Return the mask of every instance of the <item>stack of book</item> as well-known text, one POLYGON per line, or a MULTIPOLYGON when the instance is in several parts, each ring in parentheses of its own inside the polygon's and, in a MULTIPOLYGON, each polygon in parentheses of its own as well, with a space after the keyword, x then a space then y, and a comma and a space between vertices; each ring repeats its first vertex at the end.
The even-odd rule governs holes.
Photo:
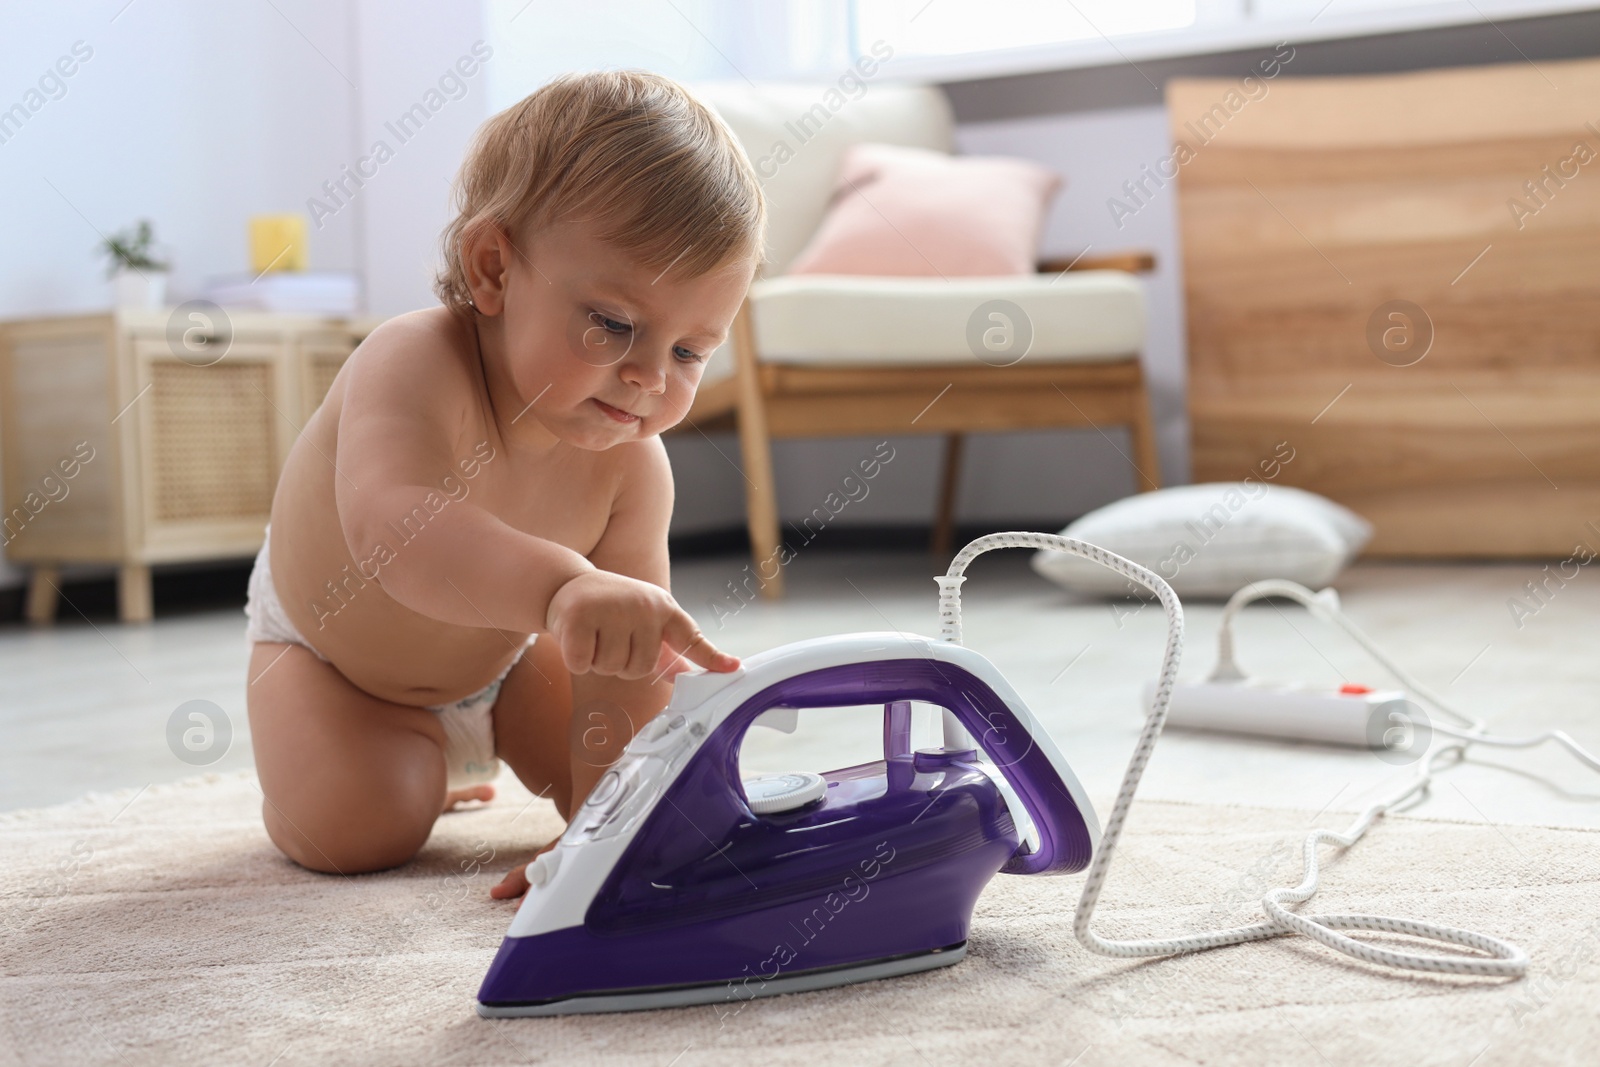
POLYGON ((227 276, 211 279, 204 288, 203 297, 223 307, 282 313, 315 314, 333 316, 351 316, 357 313, 359 301, 359 277, 352 271, 274 271, 254 276, 250 275, 227 276))

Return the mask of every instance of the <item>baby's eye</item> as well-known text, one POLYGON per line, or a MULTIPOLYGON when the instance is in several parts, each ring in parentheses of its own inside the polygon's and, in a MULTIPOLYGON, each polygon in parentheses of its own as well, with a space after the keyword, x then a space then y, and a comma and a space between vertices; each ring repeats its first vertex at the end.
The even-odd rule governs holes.
POLYGON ((598 312, 591 313, 591 319, 607 331, 614 334, 622 334, 631 331, 631 325, 610 318, 598 312))
POLYGON ((688 363, 694 363, 703 362, 706 357, 682 346, 675 346, 673 350, 674 354, 680 361, 688 363))

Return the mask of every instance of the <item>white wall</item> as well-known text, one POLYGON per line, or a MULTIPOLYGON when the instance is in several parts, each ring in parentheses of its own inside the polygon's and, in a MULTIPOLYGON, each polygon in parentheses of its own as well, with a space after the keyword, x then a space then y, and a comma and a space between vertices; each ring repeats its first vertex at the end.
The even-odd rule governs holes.
POLYGON ((395 152, 351 202, 361 226, 362 269, 367 283, 367 311, 386 316, 437 304, 430 287, 438 261, 439 236, 450 219, 450 186, 474 131, 490 113, 488 85, 503 61, 489 42, 483 4, 477 0, 416 0, 403 4, 373 0, 345 0, 354 5, 358 47, 354 59, 358 85, 355 145, 359 156, 368 156, 378 140, 395 152), (415 105, 442 102, 419 131, 398 126, 398 118, 415 105), (460 77, 460 70, 473 70, 469 77, 460 77), (403 143, 391 126, 401 129, 403 143), (464 88, 449 79, 453 73, 464 88))
MULTIPOLYGON (((8 5, 0 41, 0 108, 14 104, 45 70, 81 40, 93 54, 67 82, 65 95, 42 106, 0 150, 0 194, 7 206, 5 242, 0 248, 0 316, 96 310, 110 305, 99 237, 148 216, 173 259, 172 290, 181 296, 195 291, 207 276, 247 270, 247 215, 302 210, 304 199, 346 154, 350 141, 350 89, 289 22, 305 27, 324 53, 343 59, 349 42, 341 5, 311 0, 274 0, 288 21, 269 5, 212 5, 196 0, 133 4, 118 14, 126 0, 73 5, 8 5)), ((316 267, 347 268, 354 264, 351 226, 342 218, 311 237, 310 257, 316 267)))

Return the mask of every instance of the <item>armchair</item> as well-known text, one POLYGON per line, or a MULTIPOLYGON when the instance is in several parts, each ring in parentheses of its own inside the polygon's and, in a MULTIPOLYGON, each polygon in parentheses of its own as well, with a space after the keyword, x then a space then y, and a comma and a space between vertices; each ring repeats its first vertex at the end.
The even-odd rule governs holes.
POLYGON ((947 442, 933 537, 934 552, 949 552, 964 434, 1051 427, 1128 427, 1139 490, 1159 487, 1158 463, 1139 355, 1144 339, 1143 288, 1133 273, 1153 268, 1153 258, 1143 253, 1042 263, 1034 276, 937 278, 783 275, 822 221, 846 147, 868 141, 953 150, 953 119, 945 95, 935 87, 876 85, 831 111, 827 87, 703 85, 699 92, 728 121, 758 170, 769 205, 767 260, 733 326, 731 368, 725 355, 712 360, 685 424, 704 430, 738 428, 747 483, 747 515, 752 551, 768 598, 781 595, 780 538, 770 443, 775 439, 876 434, 940 434, 947 442), (1032 343, 990 359, 974 341, 992 322, 1000 331, 1027 329, 1032 343), (982 307, 992 301, 1006 301, 997 319, 982 307))

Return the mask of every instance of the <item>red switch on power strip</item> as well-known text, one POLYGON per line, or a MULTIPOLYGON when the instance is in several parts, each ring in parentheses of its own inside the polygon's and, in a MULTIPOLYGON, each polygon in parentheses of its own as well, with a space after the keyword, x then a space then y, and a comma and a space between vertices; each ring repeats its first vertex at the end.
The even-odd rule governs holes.
POLYGON ((1373 691, 1370 686, 1354 683, 1345 683, 1339 687, 1338 693, 1346 695, 1362 695, 1370 693, 1373 691))

